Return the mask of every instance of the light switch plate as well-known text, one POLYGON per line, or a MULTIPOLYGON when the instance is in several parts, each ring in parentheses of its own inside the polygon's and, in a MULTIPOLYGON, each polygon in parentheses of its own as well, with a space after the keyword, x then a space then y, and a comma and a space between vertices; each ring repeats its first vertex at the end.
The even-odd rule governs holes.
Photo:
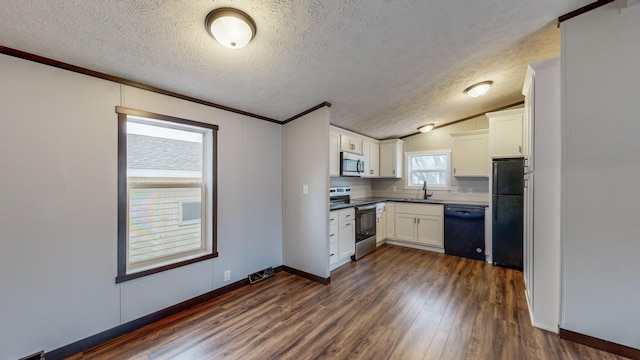
POLYGON ((307 195, 308 193, 308 185, 303 185, 303 189, 302 191, 304 195, 307 195))

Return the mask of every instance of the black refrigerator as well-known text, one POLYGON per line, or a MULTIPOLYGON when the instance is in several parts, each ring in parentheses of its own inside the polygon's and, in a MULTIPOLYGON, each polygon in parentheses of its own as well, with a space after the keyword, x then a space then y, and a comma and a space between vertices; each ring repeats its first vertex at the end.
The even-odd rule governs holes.
POLYGON ((524 159, 519 157, 514 159, 494 159, 493 164, 492 213, 493 219, 492 248, 493 264, 506 267, 522 270, 523 266, 523 210, 524 182, 524 159))

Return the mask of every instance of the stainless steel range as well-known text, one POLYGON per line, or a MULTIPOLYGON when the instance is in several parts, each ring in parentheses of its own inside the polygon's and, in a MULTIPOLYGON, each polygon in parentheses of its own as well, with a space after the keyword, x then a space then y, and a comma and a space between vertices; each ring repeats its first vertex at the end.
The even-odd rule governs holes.
POLYGON ((356 206, 356 244, 355 255, 353 256, 353 260, 357 260, 368 254, 376 249, 376 204, 369 204, 371 205, 356 206))
MULTIPOLYGON (((356 215, 355 222, 356 226, 355 233, 355 254, 351 258, 356 261, 376 249, 376 204, 370 204, 368 205, 359 205, 355 206, 355 211, 356 215)), ((351 204, 350 195, 350 187, 330 187, 330 204, 351 204)))

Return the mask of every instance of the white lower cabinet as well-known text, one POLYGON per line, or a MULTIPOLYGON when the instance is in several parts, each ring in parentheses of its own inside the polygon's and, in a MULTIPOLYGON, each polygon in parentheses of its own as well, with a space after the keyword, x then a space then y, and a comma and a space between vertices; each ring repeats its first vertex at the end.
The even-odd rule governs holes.
POLYGON ((418 215, 417 218, 417 237, 416 239, 418 243, 439 248, 444 248, 443 237, 443 217, 438 216, 418 215))
POLYGON ((330 225, 329 237, 330 245, 330 267, 332 268, 338 263, 339 259, 339 228, 337 223, 330 225))
POLYGON ((443 205, 431 204, 415 204, 395 203, 394 230, 394 234, 392 240, 388 240, 389 243, 399 243, 396 245, 403 245, 441 252, 444 250, 444 222, 443 205))
POLYGON ((339 252, 341 260, 346 259, 355 254, 355 223, 353 220, 341 223, 340 222, 339 229, 339 252))
POLYGON ((391 202, 387 202, 386 205, 385 209, 386 215, 386 237, 387 239, 391 239, 395 238, 395 204, 397 203, 391 202))
POLYGON ((376 206, 376 245, 378 246, 382 245, 387 237, 387 224, 386 203, 377 203, 376 206))
POLYGON ((347 208, 349 209, 336 210, 330 212, 329 241, 329 246, 330 250, 329 257, 330 269, 332 270, 352 260, 351 256, 355 254, 355 208, 347 208))

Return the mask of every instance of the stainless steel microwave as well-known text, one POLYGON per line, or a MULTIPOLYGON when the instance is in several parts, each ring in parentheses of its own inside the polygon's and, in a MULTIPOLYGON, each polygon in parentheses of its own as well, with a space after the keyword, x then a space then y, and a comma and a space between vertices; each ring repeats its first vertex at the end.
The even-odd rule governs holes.
POLYGON ((365 164, 364 156, 357 154, 346 152, 340 152, 340 172, 341 176, 361 176, 364 172, 365 164))

